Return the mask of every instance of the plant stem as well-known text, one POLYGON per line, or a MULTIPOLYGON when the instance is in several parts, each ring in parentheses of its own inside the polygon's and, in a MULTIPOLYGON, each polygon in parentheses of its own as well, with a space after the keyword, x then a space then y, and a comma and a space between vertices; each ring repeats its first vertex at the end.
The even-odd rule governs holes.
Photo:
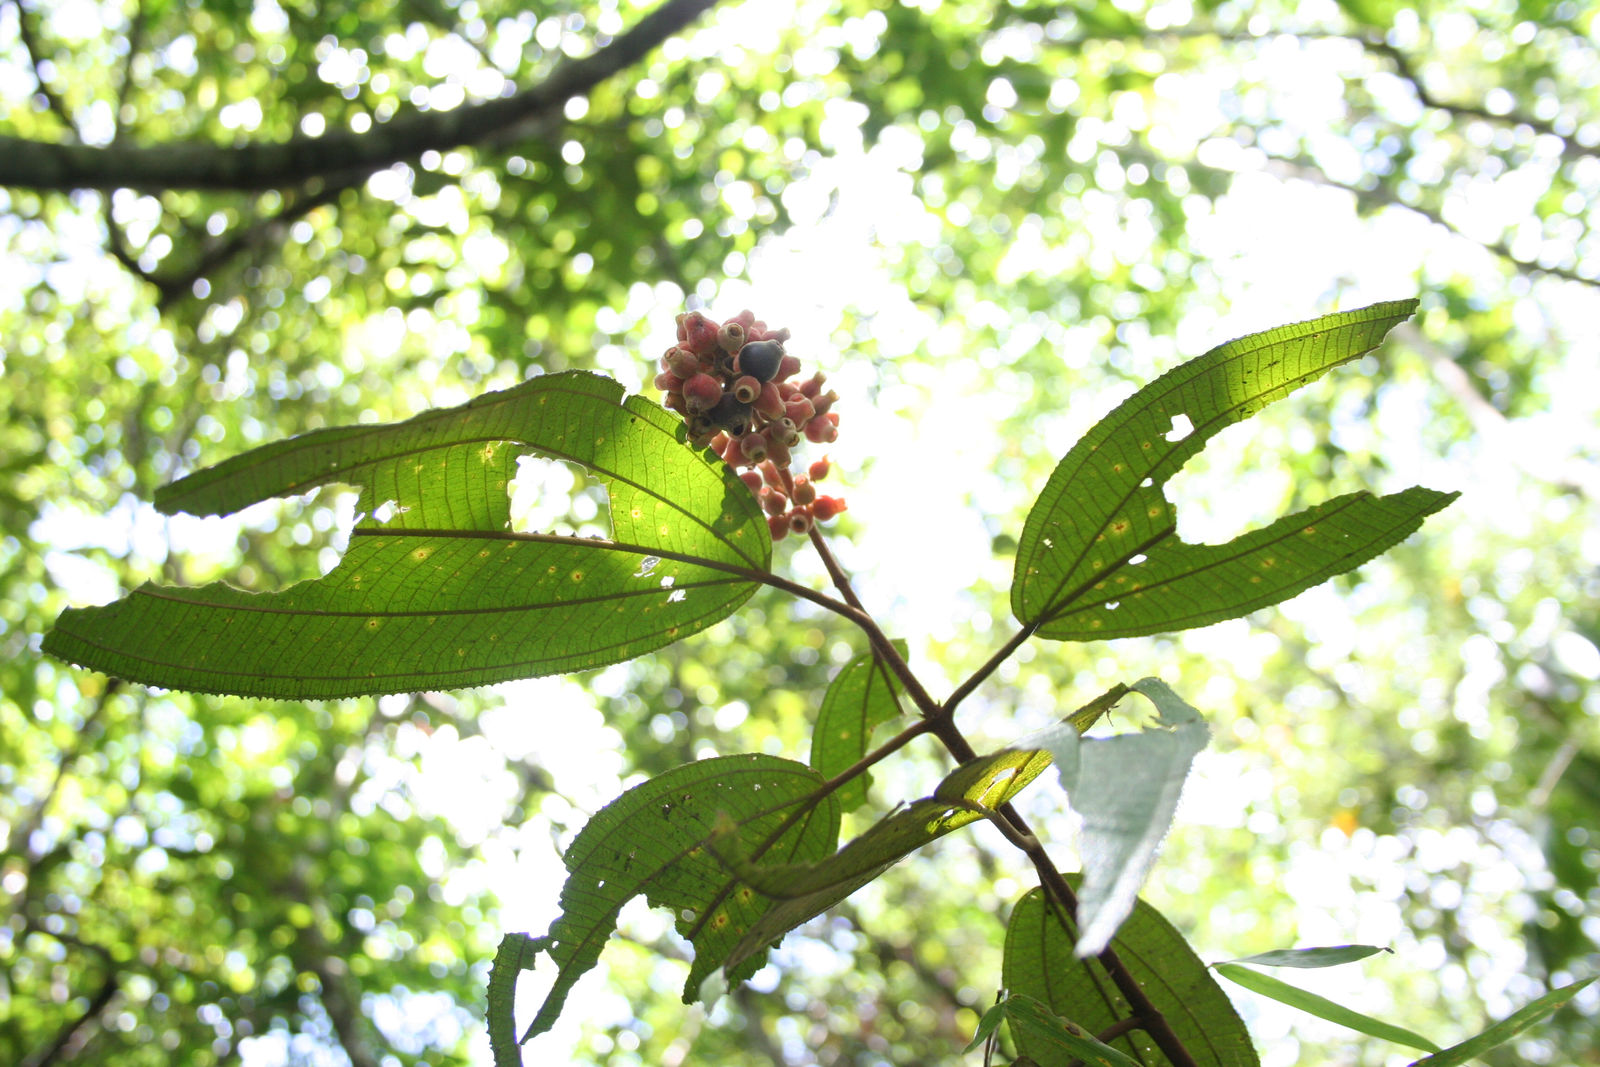
MULTIPOLYGON (((1131 1007, 1138 1026, 1146 1032, 1174 1067, 1199 1067, 1160 1011, 1153 1003, 1113 949, 1108 948, 1096 957, 1131 1007)), ((1032 840, 1032 846, 1023 850, 1033 864, 1049 899, 1056 908, 1064 926, 1070 929, 1076 922, 1077 897, 1020 814, 1009 802, 997 809, 998 816, 1010 822, 1015 832, 1032 840)), ((949 718, 940 718, 933 723, 932 731, 959 762, 965 762, 978 757, 975 751, 949 718)))

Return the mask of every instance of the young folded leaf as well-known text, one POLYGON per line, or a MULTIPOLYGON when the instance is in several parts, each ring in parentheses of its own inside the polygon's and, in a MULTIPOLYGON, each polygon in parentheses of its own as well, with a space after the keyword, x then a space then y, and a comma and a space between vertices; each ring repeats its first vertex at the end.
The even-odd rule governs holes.
MULTIPOLYGON (((812 737, 811 766, 828 779, 850 767, 865 755, 874 728, 903 714, 899 702, 900 684, 888 667, 875 653, 869 652, 852 659, 833 680, 824 696, 812 737)), ((866 801, 870 777, 864 773, 840 787, 835 794, 843 811, 851 811, 866 801)), ((905 654, 904 642, 896 642, 901 655, 905 654)))
POLYGON ((65 611, 44 643, 44 650, 65 660, 144 684, 195 691, 305 699, 475 686, 620 662, 704 629, 730 614, 757 588, 748 573, 768 570, 772 545, 759 504, 724 462, 684 445, 679 420, 606 378, 572 372, 547 376, 398 424, 328 429, 269 445, 183 479, 157 494, 162 510, 215 514, 333 482, 360 484, 359 518, 343 560, 326 576, 271 593, 249 593, 221 583, 195 588, 144 586, 109 606, 65 611), (519 455, 533 453, 580 464, 605 481, 610 497, 613 541, 510 531, 509 487, 519 455))
POLYGON ((1360 960, 1381 952, 1393 953, 1393 949, 1367 945, 1343 945, 1267 951, 1247 957, 1223 962, 1256 966, 1285 967, 1310 969, 1331 967, 1360 960))
MULTIPOLYGON (((677 913, 679 930, 695 945, 696 958, 684 990, 685 1003, 693 1000, 705 976, 726 962, 729 952, 768 907, 770 902, 740 884, 705 846, 715 831, 721 848, 754 862, 803 863, 831 854, 839 831, 839 808, 830 798, 812 799, 823 780, 812 770, 794 761, 763 755, 739 755, 702 760, 673 769, 624 793, 589 820, 563 858, 570 874, 561 894, 562 914, 535 945, 559 965, 555 983, 522 1040, 550 1029, 575 981, 594 966, 624 904, 642 892, 653 906, 669 907, 677 913), (806 814, 772 837, 799 806, 806 806, 806 814)), ((727 964, 735 981, 756 971, 762 960, 746 952, 743 969, 727 964)))
POLYGON ((1355 1011, 1342 1004, 1238 964, 1220 963, 1213 966, 1216 973, 1245 988, 1315 1016, 1370 1036, 1427 1051, 1438 1051, 1438 1046, 1430 1040, 1405 1028, 1379 1020, 1355 1011))
MULTIPOLYGON (((1243 1022, 1226 995, 1178 931, 1152 907, 1140 899, 1110 945, 1199 1067, 1259 1067, 1259 1060, 1243 1022)), ((1098 958, 1079 959, 1073 950, 1079 934, 1074 924, 1064 924, 1039 888, 1034 888, 1017 903, 1007 926, 1001 982, 1013 993, 1036 997, 1055 1014, 1068 1018, 1091 1033, 1100 1034, 1131 1016, 1132 1009, 1098 958)), ((1143 1031, 1135 1030, 1107 1042, 1149 1067, 1170 1067, 1170 1062, 1143 1031)), ((1070 1063, 1070 1057, 1056 1056, 1023 1031, 1014 1031, 1021 1052, 1044 1065, 1070 1063)), ((1081 883, 1081 876, 1069 875, 1067 880, 1075 886, 1081 883)))
POLYGON ((1330 370, 1377 347, 1389 329, 1415 311, 1417 300, 1384 303, 1279 328, 1232 341, 1178 367, 1136 393, 1095 426, 1058 465, 1027 518, 1017 552, 1011 605, 1017 618, 1045 638, 1084 640, 1145 635, 1210 624, 1277 603, 1369 560, 1402 540, 1458 495, 1417 488, 1382 497, 1356 492, 1279 520, 1224 545, 1190 545, 1177 540, 1175 517, 1161 487, 1220 430, 1244 419, 1330 370), (1193 431, 1172 441, 1181 417, 1193 431))
POLYGON ((731 971, 794 928, 851 895, 907 855, 955 829, 982 818, 1015 796, 1050 765, 1049 753, 1039 750, 1009 749, 967 762, 945 777, 933 795, 917 801, 883 819, 833 855, 819 861, 783 865, 762 861, 759 866, 739 861, 737 851, 714 839, 710 847, 752 890, 777 902, 758 918, 728 956, 726 966, 731 971))
POLYGON ((1565 1006, 1585 988, 1600 978, 1590 977, 1550 991, 1479 1034, 1456 1045, 1416 1061, 1409 1067, 1457 1067, 1474 1060, 1565 1006))

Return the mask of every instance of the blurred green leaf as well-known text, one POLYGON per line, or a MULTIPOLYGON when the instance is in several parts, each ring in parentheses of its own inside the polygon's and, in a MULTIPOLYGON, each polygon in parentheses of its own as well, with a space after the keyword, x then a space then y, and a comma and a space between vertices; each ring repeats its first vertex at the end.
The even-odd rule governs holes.
POLYGON ((1145 635, 1205 625, 1275 604, 1366 561, 1402 540, 1458 495, 1417 488, 1379 498, 1355 492, 1281 519, 1223 545, 1190 545, 1174 540, 1176 522, 1161 487, 1217 433, 1381 343, 1386 331, 1415 311, 1417 300, 1384 303, 1259 333, 1225 344, 1159 377, 1099 422, 1060 462, 1024 523, 1016 560, 1011 606, 1018 619, 1046 638, 1083 640, 1145 635))
POLYGON ((1481 1055, 1502 1044, 1537 1022, 1549 1016, 1567 1004, 1582 990, 1597 980, 1597 976, 1572 983, 1547 993, 1474 1037, 1414 1062, 1413 1067, 1455 1067, 1481 1055))
POLYGON ((1381 952, 1393 953, 1391 949, 1376 946, 1360 945, 1343 945, 1269 951, 1225 962, 1258 966, 1306 968, 1324 968, 1356 961, 1381 952))
MULTIPOLYGON (((833 680, 824 696, 812 735, 810 764, 827 779, 850 767, 865 755, 874 729, 902 714, 899 698, 901 686, 889 667, 873 651, 850 660, 833 680)), ((835 795, 843 811, 852 811, 866 801, 870 775, 864 773, 841 786, 835 795)), ((905 642, 894 643, 902 658, 906 653, 905 642)))

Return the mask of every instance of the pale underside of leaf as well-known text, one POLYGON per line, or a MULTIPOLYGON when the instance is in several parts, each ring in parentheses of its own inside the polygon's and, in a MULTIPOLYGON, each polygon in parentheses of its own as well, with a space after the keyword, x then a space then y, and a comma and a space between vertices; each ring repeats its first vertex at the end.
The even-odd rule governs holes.
MULTIPOLYGON (((1259 1067, 1259 1061, 1244 1025, 1226 995, 1178 931, 1141 899, 1110 945, 1200 1067, 1259 1067)), ((1130 1015, 1129 1005, 1098 958, 1078 959, 1072 950, 1079 937, 1075 925, 1063 921, 1048 904, 1041 889, 1034 888, 1019 901, 1007 925, 1002 984, 1010 990, 1037 998, 1055 1012, 1097 1035, 1130 1015)), ((1107 1043, 1149 1067, 1171 1067, 1145 1033, 1134 1030, 1107 1043)), ((1068 1063, 1018 1037, 1020 1050, 1047 1067, 1068 1063)), ((1081 877, 1071 874, 1068 882, 1079 883, 1081 877)))
POLYGON ((212 513, 334 481, 361 483, 360 517, 343 560, 327 575, 276 592, 253 594, 219 583, 199 588, 143 587, 113 605, 65 612, 44 645, 54 655, 136 682, 189 690, 304 699, 477 685, 620 662, 699 631, 725 617, 756 590, 753 574, 767 570, 772 547, 758 503, 720 459, 685 447, 674 417, 637 397, 621 402, 621 386, 597 376, 575 373, 541 377, 465 405, 393 425, 320 431, 248 453, 167 487, 161 506, 212 513), (519 456, 532 452, 578 463, 605 480, 615 541, 523 533, 509 529, 509 487, 519 456))
POLYGON ((1029 515, 1019 542, 1012 596, 1015 616, 1042 636, 1078 640, 1140 635, 1203 625, 1274 604, 1367 560, 1413 533, 1425 517, 1446 505, 1455 495, 1416 489, 1380 498, 1359 492, 1282 519, 1224 545, 1189 545, 1177 540, 1174 513, 1161 487, 1218 432, 1379 344, 1388 329, 1415 311, 1416 301, 1399 301, 1337 314, 1239 339, 1180 366, 1139 391, 1094 427, 1061 461, 1029 515), (1180 415, 1193 425, 1185 437, 1169 432, 1180 415))

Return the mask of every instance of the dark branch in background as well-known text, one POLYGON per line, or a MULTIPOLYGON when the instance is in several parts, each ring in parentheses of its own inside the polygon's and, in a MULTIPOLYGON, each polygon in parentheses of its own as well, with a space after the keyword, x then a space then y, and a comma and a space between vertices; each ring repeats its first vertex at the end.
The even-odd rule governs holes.
POLYGON ((568 99, 584 93, 643 58, 668 37, 691 23, 717 0, 667 0, 628 31, 587 57, 560 64, 545 80, 514 95, 438 112, 407 110, 362 134, 339 130, 314 138, 301 135, 280 143, 252 143, 231 147, 192 142, 132 147, 102 147, 45 143, 0 136, 0 185, 52 190, 128 188, 152 192, 179 189, 254 191, 299 186, 316 177, 334 184, 350 184, 390 165, 416 157, 429 150, 443 151, 513 134, 520 126, 558 113, 568 99))
POLYGON ((74 1019, 65 1024, 50 1043, 21 1062, 20 1067, 41 1067, 75 1060, 88 1038, 79 1036, 81 1030, 99 1016, 119 991, 119 977, 113 970, 103 981, 82 1012, 74 1019))
POLYGON ((18 17, 18 38, 28 56, 36 80, 38 94, 44 97, 50 111, 59 117, 68 130, 76 134, 76 128, 65 100, 57 94, 44 76, 42 65, 45 59, 30 13, 20 0, 13 0, 12 6, 16 9, 18 17))

